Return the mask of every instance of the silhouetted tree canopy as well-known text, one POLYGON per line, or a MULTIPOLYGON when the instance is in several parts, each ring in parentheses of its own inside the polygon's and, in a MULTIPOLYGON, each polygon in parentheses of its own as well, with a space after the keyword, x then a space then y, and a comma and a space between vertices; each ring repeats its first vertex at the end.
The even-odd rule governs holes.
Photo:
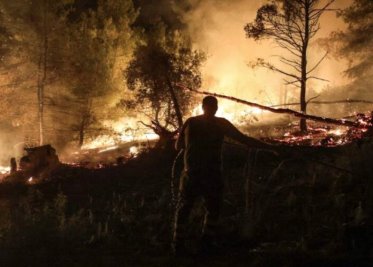
POLYGON ((339 14, 348 25, 347 31, 334 33, 333 39, 339 42, 338 53, 341 56, 346 56, 349 58, 350 62, 349 68, 346 70, 346 74, 351 77, 360 77, 369 73, 371 75, 373 71, 373 49, 372 51, 373 43, 373 1, 369 0, 355 0, 351 6, 344 10, 339 14))
POLYGON ((153 122, 167 129, 174 130, 181 127, 183 116, 190 113, 190 110, 193 99, 190 92, 183 91, 175 86, 178 83, 182 83, 194 88, 200 88, 202 79, 200 69, 205 57, 203 53, 192 49, 186 41, 175 31, 173 36, 167 40, 152 41, 140 46, 135 50, 133 58, 130 62, 125 72, 128 89, 135 91, 135 102, 124 101, 127 105, 133 103, 137 108, 142 107, 140 110, 148 115, 153 122))

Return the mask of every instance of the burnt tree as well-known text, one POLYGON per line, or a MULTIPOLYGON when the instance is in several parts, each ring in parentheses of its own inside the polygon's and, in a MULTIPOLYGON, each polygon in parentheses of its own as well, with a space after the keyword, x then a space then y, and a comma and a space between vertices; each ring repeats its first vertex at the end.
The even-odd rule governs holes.
MULTIPOLYGON (((307 102, 306 98, 307 86, 307 81, 313 79, 327 81, 312 74, 326 57, 327 53, 319 59, 319 61, 309 68, 308 62, 310 41, 312 40, 320 29, 319 20, 322 14, 326 11, 331 10, 330 7, 334 0, 328 0, 324 5, 320 6, 321 0, 275 0, 270 3, 264 5, 258 9, 256 18, 253 23, 248 23, 244 28, 247 37, 255 40, 270 39, 274 41, 278 47, 282 48, 288 55, 278 55, 279 60, 284 66, 278 66, 259 58, 253 66, 258 66, 266 68, 286 76, 285 84, 294 86, 300 88, 300 108, 301 112, 306 113, 307 109, 307 102)), ((305 133, 307 129, 306 120, 301 117, 300 124, 300 130, 305 133)))

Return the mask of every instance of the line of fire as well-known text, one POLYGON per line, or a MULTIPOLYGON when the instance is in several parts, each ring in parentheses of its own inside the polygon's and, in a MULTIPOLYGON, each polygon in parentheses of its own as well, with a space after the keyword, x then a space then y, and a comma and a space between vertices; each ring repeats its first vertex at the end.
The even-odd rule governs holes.
POLYGON ((0 262, 2 266, 331 266, 372 266, 373 256, 373 0, 157 0, 63 0, 0 0, 0 262))

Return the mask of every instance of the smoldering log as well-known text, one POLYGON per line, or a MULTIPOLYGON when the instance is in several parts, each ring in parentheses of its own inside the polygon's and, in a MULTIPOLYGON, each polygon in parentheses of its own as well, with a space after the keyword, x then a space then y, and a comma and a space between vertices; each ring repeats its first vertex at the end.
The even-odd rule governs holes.
POLYGON ((367 126, 360 124, 360 123, 342 119, 336 119, 305 114, 291 109, 285 108, 275 108, 266 106, 252 102, 233 97, 220 94, 203 91, 195 90, 179 84, 176 85, 183 89, 191 91, 200 94, 205 95, 209 95, 225 99, 246 105, 279 114, 287 114, 292 115, 299 118, 303 118, 308 120, 317 121, 329 124, 333 124, 343 126, 362 128, 364 128, 367 126))

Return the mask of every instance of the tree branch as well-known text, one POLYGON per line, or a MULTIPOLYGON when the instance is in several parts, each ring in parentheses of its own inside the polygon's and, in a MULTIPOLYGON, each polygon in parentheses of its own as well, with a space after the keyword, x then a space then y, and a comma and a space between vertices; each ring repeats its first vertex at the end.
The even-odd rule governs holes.
POLYGON ((307 106, 313 99, 314 99, 318 98, 320 95, 318 95, 316 96, 311 98, 306 101, 307 106))
POLYGON ((326 82, 331 82, 329 80, 314 76, 311 76, 306 79, 314 79, 326 82))
POLYGON ((318 16, 319 16, 325 11, 337 11, 341 9, 330 9, 328 8, 331 4, 335 2, 335 0, 330 0, 324 5, 325 6, 319 9, 314 9, 309 13, 311 14, 310 18, 313 19, 318 16))
POLYGON ((297 80, 299 80, 299 77, 293 74, 292 74, 280 69, 273 65, 267 62, 263 61, 259 61, 258 64, 263 67, 271 70, 282 74, 286 76, 291 77, 297 80))

